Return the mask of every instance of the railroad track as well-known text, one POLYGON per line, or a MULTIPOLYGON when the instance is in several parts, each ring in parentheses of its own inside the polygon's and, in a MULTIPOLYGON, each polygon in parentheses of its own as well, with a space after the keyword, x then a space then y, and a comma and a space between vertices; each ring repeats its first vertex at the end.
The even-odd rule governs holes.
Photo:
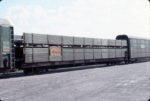
POLYGON ((65 67, 56 69, 49 69, 48 72, 43 72, 35 74, 36 73, 32 73, 28 75, 26 75, 22 72, 24 71, 20 71, 8 73, 4 73, 2 74, 1 72, 0 77, 0 79, 4 79, 13 78, 27 76, 37 75, 41 75, 51 73, 55 73, 68 72, 80 70, 88 69, 101 68, 106 67, 110 67, 105 64, 97 64, 95 65, 90 65, 82 66, 68 67, 69 68, 65 67))

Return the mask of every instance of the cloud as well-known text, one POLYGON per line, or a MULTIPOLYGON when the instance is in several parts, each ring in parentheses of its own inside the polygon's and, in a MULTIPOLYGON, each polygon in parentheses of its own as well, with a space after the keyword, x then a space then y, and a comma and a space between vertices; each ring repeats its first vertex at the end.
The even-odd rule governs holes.
POLYGON ((80 36, 92 37, 107 38, 114 38, 116 35, 121 34, 128 34, 134 36, 140 36, 145 37, 149 36, 148 29, 149 31, 149 6, 147 2, 146 1, 138 0, 105 0, 74 0, 71 5, 66 6, 60 5, 58 8, 54 9, 49 8, 38 5, 20 5, 9 7, 7 11, 5 16, 11 21, 15 28, 15 33, 18 34, 22 34, 22 32, 44 33, 55 34, 67 35, 80 36))

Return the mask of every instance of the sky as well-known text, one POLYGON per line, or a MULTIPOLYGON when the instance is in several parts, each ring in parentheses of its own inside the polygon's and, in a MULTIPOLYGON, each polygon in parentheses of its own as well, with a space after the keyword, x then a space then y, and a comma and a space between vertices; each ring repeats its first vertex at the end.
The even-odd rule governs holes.
POLYGON ((12 26, 13 25, 14 26, 14 30, 15 34, 20 35, 22 35, 24 31, 25 32, 29 33, 50 34, 57 35, 78 36, 82 37, 105 38, 109 38, 114 39, 117 35, 122 34, 126 34, 131 36, 144 37, 150 37, 149 30, 150 32, 150 3, 146 0, 3 0, 0 4, 0 18, 3 18, 9 20, 12 26))

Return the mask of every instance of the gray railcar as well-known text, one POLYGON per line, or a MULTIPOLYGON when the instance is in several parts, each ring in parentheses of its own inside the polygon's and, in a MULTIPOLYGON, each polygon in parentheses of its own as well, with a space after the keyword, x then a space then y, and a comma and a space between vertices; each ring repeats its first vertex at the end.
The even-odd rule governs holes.
MULTIPOLYGON (((150 39, 146 39, 138 38, 130 37, 126 35, 119 35, 115 38, 118 39, 122 40, 127 41, 128 46, 127 51, 128 58, 129 62, 133 62, 140 61, 150 60, 150 39)), ((125 43, 123 42, 122 44, 124 45, 125 43)))
POLYGON ((22 38, 22 43, 21 43, 23 50, 22 65, 18 66, 25 70, 28 68, 48 67, 50 68, 57 65, 71 65, 82 64, 103 63, 107 63, 120 62, 124 61, 125 57, 125 54, 127 46, 126 41, 122 40, 112 40, 104 39, 88 38, 61 36, 51 35, 47 35, 28 33, 24 33, 22 38))
POLYGON ((0 20, 0 71, 2 71, 6 69, 10 69, 14 68, 14 56, 13 52, 14 54, 13 41, 13 28, 9 23, 7 20, 1 19, 0 20))

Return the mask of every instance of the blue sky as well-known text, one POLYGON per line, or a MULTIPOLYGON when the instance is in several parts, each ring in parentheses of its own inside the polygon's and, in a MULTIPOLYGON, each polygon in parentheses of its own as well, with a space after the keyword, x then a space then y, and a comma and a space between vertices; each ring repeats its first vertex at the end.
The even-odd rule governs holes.
POLYGON ((4 18, 9 20, 14 27, 15 31, 15 34, 19 34, 20 35, 24 32, 36 33, 45 34, 53 34, 62 35, 77 36, 87 37, 110 38, 115 38, 116 35, 121 34, 125 34, 133 36, 144 37, 149 37, 149 33, 150 13, 149 4, 147 0, 3 0, 0 4, 0 18, 4 18))

